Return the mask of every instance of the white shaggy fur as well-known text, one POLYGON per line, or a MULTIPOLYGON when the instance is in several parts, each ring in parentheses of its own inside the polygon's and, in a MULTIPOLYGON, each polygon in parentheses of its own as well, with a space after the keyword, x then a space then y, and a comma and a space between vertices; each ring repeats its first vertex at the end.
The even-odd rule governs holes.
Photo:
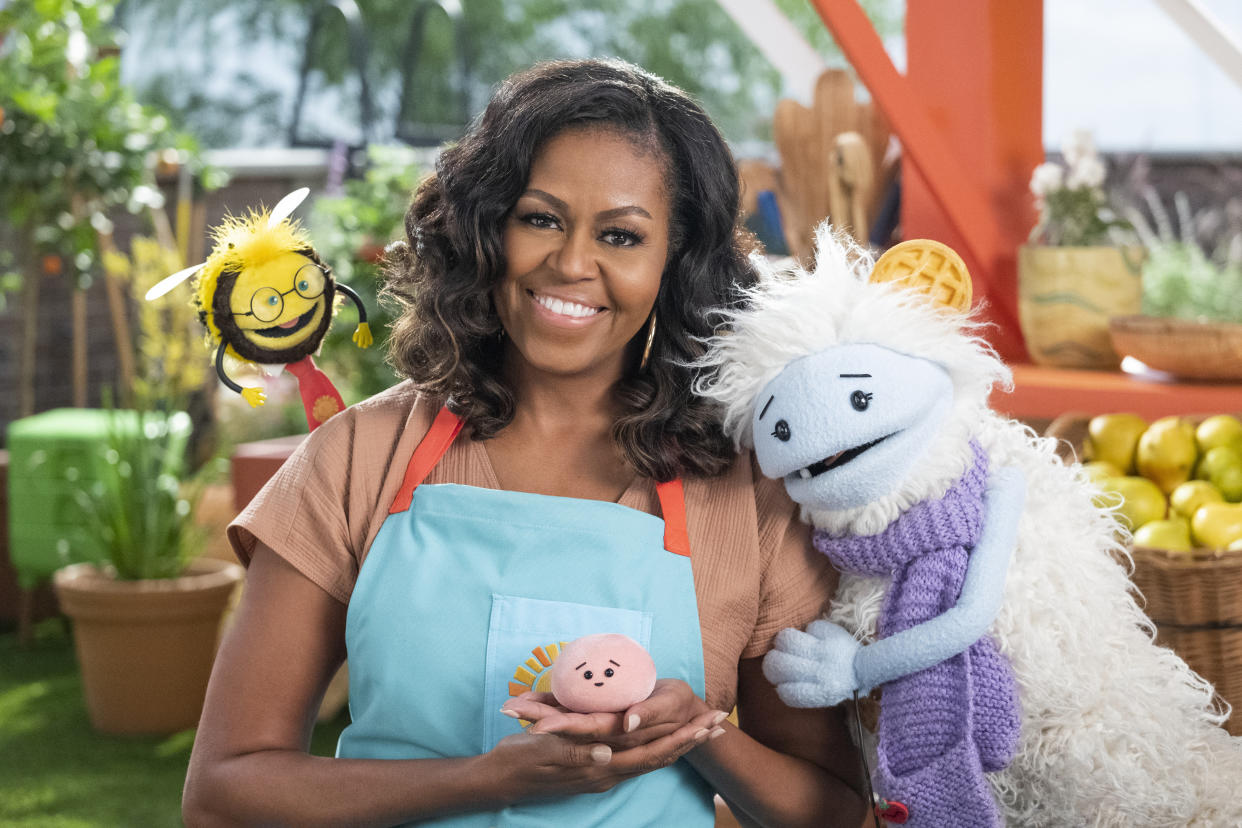
MULTIPOLYGON (((980 441, 994 467, 1015 466, 1026 474, 1027 496, 1001 609, 991 631, 1014 670, 1019 687, 1022 726, 1018 754, 1007 769, 987 775, 1009 826, 1242 826, 1242 744, 1218 726, 1230 712, 1209 685, 1170 650, 1153 644, 1153 627, 1136 600, 1117 520, 1092 502, 1095 490, 1077 466, 1062 465, 1051 441, 986 409, 991 386, 1008 381, 1009 373, 964 316, 931 309, 921 296, 864 281, 872 262, 860 250, 821 229, 817 270, 812 273, 769 273, 752 295, 750 308, 728 314, 732 332, 714 338, 700 365, 713 371, 696 389, 721 403, 728 430, 740 444, 748 444, 752 409, 761 388, 793 359, 842 343, 872 342, 941 364, 952 377, 957 398, 947 426, 900 490, 876 504, 843 512, 804 509, 804 518, 832 534, 876 534, 918 500, 942 495, 964 470, 971 436, 980 441)), ((873 638, 888 579, 844 576, 828 617, 866 642, 873 638)))

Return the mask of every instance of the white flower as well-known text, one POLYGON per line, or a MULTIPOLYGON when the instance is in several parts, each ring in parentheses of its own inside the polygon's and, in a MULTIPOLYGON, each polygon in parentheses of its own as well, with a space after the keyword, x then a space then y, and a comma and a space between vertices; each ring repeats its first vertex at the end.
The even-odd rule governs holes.
POLYGON ((1073 131, 1063 146, 1063 153, 1066 163, 1073 169, 1080 161, 1090 158, 1096 158, 1097 154, 1092 135, 1090 131, 1081 129, 1073 131))
POLYGON ((1105 166, 1098 156, 1090 155, 1079 159, 1071 166, 1066 183, 1069 188, 1076 189, 1084 187, 1089 188, 1096 188, 1103 184, 1106 172, 1105 166))
POLYGON ((1045 196, 1051 192, 1061 188, 1063 180, 1063 168, 1055 162, 1046 162, 1035 167, 1030 183, 1030 190, 1037 196, 1045 196))

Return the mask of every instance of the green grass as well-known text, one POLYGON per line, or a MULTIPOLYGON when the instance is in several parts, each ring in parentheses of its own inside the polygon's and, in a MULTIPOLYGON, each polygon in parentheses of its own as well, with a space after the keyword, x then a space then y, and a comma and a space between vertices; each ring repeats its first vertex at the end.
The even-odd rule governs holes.
MULTIPOLYGON (((58 620, 38 624, 35 642, 26 650, 17 646, 15 633, 0 634, 0 825, 46 828, 76 828, 100 826, 123 828, 156 828, 180 825, 180 796, 194 735, 193 729, 164 737, 118 737, 96 733, 89 724, 71 638, 58 620)), ((317 727, 311 751, 323 755, 332 755, 346 716, 317 727)))

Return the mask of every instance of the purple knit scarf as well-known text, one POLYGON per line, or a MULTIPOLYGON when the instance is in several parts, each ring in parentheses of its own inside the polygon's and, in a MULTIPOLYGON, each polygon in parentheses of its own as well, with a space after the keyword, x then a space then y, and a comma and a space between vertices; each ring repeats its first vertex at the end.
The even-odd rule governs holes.
MULTIPOLYGON (((1005 768, 1016 751, 1019 728, 1017 693, 1011 667, 986 635, 964 652, 934 666, 883 685, 878 728, 878 763, 875 786, 882 797, 903 802, 910 811, 909 827, 954 826, 981 828, 1003 824, 984 772, 1005 768)), ((891 575, 893 580, 878 621, 878 636, 886 637, 929 620, 955 605, 961 590, 970 550, 977 541, 982 527, 988 460, 982 448, 972 440, 973 462, 942 498, 918 502, 878 535, 833 538, 817 530, 814 545, 844 572, 871 575, 891 575)))

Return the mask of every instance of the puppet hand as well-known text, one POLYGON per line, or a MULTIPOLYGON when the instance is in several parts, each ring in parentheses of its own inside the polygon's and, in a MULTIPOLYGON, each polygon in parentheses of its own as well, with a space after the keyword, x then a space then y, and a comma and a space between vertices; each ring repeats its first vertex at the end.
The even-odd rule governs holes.
POLYGON ((261 406, 265 403, 266 397, 265 393, 261 387, 245 387, 240 392, 244 399, 249 403, 251 407, 257 407, 261 406))
POLYGON ((802 708, 829 707, 849 698, 859 687, 853 661, 862 645, 845 629, 828 621, 818 620, 809 625, 806 632, 791 628, 781 631, 776 637, 774 649, 764 657, 763 674, 776 686, 778 695, 788 706, 802 708))
POLYGON ((368 322, 360 322, 353 333, 353 341, 361 348, 365 349, 370 347, 374 340, 368 322))

